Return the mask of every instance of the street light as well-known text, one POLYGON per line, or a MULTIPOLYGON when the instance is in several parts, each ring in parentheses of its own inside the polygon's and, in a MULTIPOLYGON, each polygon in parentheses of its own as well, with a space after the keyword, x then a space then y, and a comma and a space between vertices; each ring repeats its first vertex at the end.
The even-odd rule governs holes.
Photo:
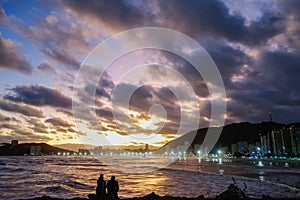
POLYGON ((220 150, 218 150, 219 158, 221 155, 222 151, 220 150))

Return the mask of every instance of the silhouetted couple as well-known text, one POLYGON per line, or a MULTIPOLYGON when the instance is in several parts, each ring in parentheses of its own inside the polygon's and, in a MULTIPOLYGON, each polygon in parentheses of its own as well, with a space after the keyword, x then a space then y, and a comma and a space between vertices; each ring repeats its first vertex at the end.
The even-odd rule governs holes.
POLYGON ((107 186, 106 183, 106 181, 104 179, 104 175, 102 174, 100 174, 99 179, 98 177, 97 184, 96 193, 97 195, 106 196, 106 188, 107 190, 107 197, 110 199, 118 199, 118 194, 117 194, 119 190, 119 185, 117 181, 115 180, 115 176, 113 176, 110 178, 112 179, 107 182, 107 186))

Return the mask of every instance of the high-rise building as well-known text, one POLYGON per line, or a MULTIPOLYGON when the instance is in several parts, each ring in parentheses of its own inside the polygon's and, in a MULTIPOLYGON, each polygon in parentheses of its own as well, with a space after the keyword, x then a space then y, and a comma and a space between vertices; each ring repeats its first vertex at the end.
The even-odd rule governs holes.
POLYGON ((231 153, 233 154, 237 152, 238 152, 237 145, 238 144, 231 144, 231 153))
POLYGON ((296 141, 297 153, 298 157, 300 154, 300 128, 298 127, 294 129, 295 137, 296 141))
POLYGON ((293 137, 292 128, 282 128, 281 130, 283 137, 283 151, 284 155, 285 155, 289 156, 293 154, 292 145, 293 147, 293 137))
POLYGON ((260 144, 261 152, 262 156, 268 155, 270 152, 270 145, 269 147, 270 141, 269 143, 267 135, 263 135, 261 136, 260 137, 260 144))
POLYGON ((285 153, 284 140, 282 132, 280 129, 275 129, 273 130, 272 131, 272 143, 273 151, 273 155, 277 156, 284 155, 285 153))
POLYGON ((249 155, 253 156, 257 155, 257 146, 258 148, 257 144, 253 143, 252 143, 250 144, 249 145, 249 155))
POLYGON ((268 152, 266 153, 271 154, 272 149, 271 151, 272 148, 271 147, 271 135, 270 137, 271 133, 269 132, 267 132, 267 146, 268 152))
POLYGON ((41 146, 36 146, 35 155, 41 155, 41 146))
POLYGON ((41 146, 31 146, 30 151, 30 155, 34 156, 35 155, 41 155, 41 146))
POLYGON ((35 155, 35 151, 36 147, 35 146, 31 146, 30 151, 30 155, 35 155))
POLYGON ((248 142, 245 141, 241 141, 237 143, 237 147, 238 151, 239 152, 243 154, 247 154, 248 152, 248 142))
POLYGON ((298 155, 299 157, 300 153, 300 128, 298 127, 290 127, 291 137, 292 153, 293 156, 297 156, 298 155))
POLYGON ((145 150, 146 152, 149 151, 149 144, 147 142, 145 145, 145 150))
POLYGON ((18 144, 18 140, 11 140, 11 145, 13 146, 17 146, 18 144))

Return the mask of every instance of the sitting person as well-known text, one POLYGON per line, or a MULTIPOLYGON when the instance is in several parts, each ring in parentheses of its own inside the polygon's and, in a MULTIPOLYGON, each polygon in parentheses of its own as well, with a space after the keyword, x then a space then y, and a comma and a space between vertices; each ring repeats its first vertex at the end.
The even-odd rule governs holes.
POLYGON ((107 190, 109 198, 114 200, 118 199, 118 194, 117 194, 119 190, 119 185, 117 181, 115 180, 115 176, 113 176, 112 175, 111 180, 108 181, 107 186, 107 190))
POLYGON ((99 195, 106 195, 106 181, 104 179, 104 175, 102 174, 101 173, 97 181, 96 194, 99 195))

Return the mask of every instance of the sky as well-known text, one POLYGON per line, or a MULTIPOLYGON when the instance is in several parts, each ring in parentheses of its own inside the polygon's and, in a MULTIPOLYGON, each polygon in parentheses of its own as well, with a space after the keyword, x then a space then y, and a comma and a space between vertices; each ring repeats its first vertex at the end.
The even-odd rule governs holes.
MULTIPOLYGON (((86 85, 81 101, 85 102, 86 95, 91 95, 95 98, 93 104, 88 106, 95 111, 93 119, 97 124, 91 123, 83 110, 83 118, 74 117, 72 106, 79 100, 74 98, 74 82, 89 53, 99 44, 114 35, 134 28, 155 27, 167 28, 187 35, 199 43, 207 52, 214 62, 221 75, 227 97, 219 100, 226 103, 225 124, 247 121, 255 123, 269 120, 269 112, 272 112, 273 121, 284 123, 298 122, 300 117, 300 86, 299 82, 300 72, 300 0, 250 0, 238 1, 228 0, 224 1, 218 0, 171 0, 167 1, 153 0, 140 1, 134 0, 85 1, 81 0, 67 1, 1 1, 0 16, 0 142, 8 142, 13 139, 17 139, 21 142, 46 142, 52 144, 77 143, 86 143, 100 145, 144 145, 148 143, 155 146, 160 146, 177 137, 182 118, 183 111, 193 120, 198 119, 200 128, 206 127, 213 121, 211 111, 213 95, 209 93, 209 87, 202 77, 188 61, 177 55, 167 51, 156 49, 142 49, 130 52, 115 59, 105 70, 99 81, 90 79, 91 89, 86 85), (113 96, 115 87, 124 91, 135 89, 127 105, 117 96, 113 96), (115 113, 126 115, 128 120, 121 121, 116 118, 115 113), (182 94, 186 98, 181 99, 173 92, 182 94), (113 107, 113 100, 118 104, 113 107), (96 89, 92 95, 91 88, 96 89)), ((132 37, 127 41, 134 43, 136 38, 132 37)), ((187 131, 190 124, 183 124, 187 131)))

